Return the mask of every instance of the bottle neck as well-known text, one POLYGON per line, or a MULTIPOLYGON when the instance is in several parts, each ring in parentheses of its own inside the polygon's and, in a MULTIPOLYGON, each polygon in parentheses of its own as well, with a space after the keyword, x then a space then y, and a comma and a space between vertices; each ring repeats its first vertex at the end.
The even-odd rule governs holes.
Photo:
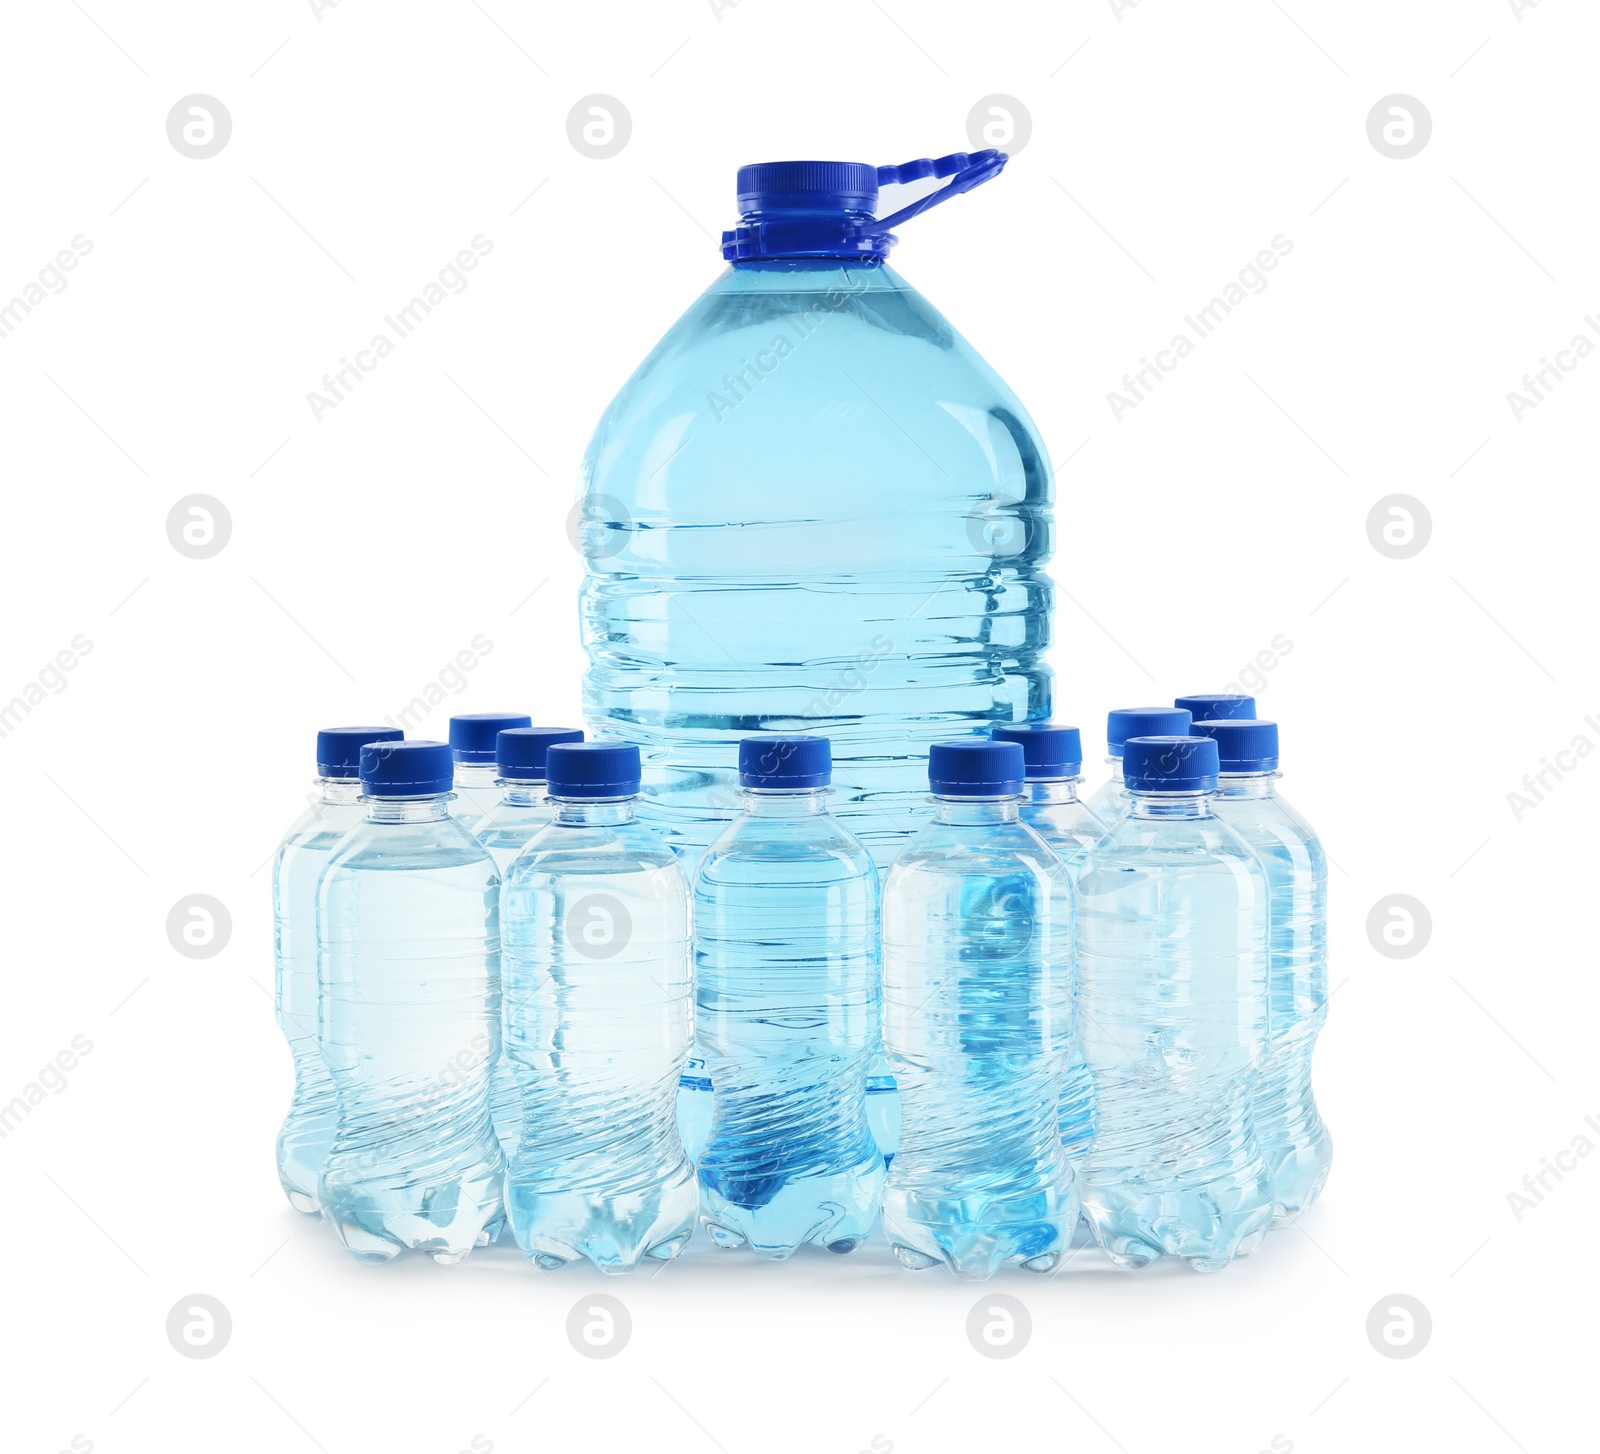
POLYGON ((450 793, 418 797, 398 798, 366 797, 368 821, 393 824, 437 821, 447 818, 450 793))
POLYGON ((593 799, 562 798, 552 796, 548 800, 553 812, 552 822, 560 825, 593 827, 612 826, 633 822, 635 816, 636 798, 632 796, 621 798, 593 799))
POLYGON ((770 819, 787 818, 800 818, 823 815, 827 810, 826 801, 830 790, 826 788, 787 790, 742 788, 743 812, 748 816, 770 819))
POLYGON ((454 764, 453 781, 457 789, 479 789, 494 788, 499 779, 498 766, 494 763, 477 763, 458 761, 454 764))
POLYGON ((1185 818, 1202 819, 1214 816, 1212 809, 1213 792, 1150 792, 1130 791, 1131 815, 1136 818, 1163 819, 1185 818))
POLYGON ((361 799, 361 785, 358 778, 319 778, 315 780, 313 788, 313 802, 317 805, 353 805, 361 799))
POLYGON ((1124 779, 1123 766, 1123 758, 1119 755, 1110 755, 1106 759, 1111 771, 1111 781, 1115 783, 1122 783, 1124 779))
POLYGON ((1230 774, 1224 773, 1219 775, 1217 797, 1230 799, 1251 798, 1270 798, 1275 796, 1275 782, 1279 774, 1275 771, 1270 772, 1230 774))
POLYGON ((546 799, 546 784, 544 780, 510 779, 502 779, 500 783, 502 791, 501 802, 507 806, 532 807, 541 805, 546 799))
POLYGON ((935 795, 934 799, 936 810, 936 821, 942 824, 962 826, 978 826, 1018 822, 1021 799, 1020 794, 998 797, 965 797, 935 795))
POLYGON ((1028 779, 1024 786, 1023 801, 1030 806, 1063 805, 1079 802, 1078 784, 1082 781, 1081 777, 1066 778, 1028 779))

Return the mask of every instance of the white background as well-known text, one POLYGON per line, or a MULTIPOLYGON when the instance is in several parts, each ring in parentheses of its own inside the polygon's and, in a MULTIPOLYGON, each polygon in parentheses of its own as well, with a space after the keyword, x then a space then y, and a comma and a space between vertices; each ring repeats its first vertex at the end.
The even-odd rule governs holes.
POLYGON ((1567 1450, 1591 1442, 1599 1155, 1582 1159, 1518 1218, 1507 1195, 1600 1117, 1591 903, 1600 766, 1585 758, 1518 820, 1506 797, 1600 713, 1592 649, 1595 358, 1518 421, 1505 396, 1600 310, 1593 204, 1595 14, 1576 2, 1318 0, 964 5, 891 0, 534 6, 516 0, 230 4, 52 0, 8 12, 0 119, 8 139, 0 301, 19 291, 80 233, 93 249, 0 343, 6 524, 0 701, 20 692, 80 632, 93 647, 0 742, 8 812, 0 1101, 82 1034, 94 1048, 0 1143, 0 1228, 7 1246, 7 1450, 208 1451, 519 1450, 930 1451, 1001 1447, 1144 1451, 1567 1450), (1280 634, 1293 644, 1264 676, 1261 711, 1283 722, 1287 794, 1321 829, 1333 858, 1333 1001, 1316 1080, 1337 1152, 1323 1203, 1225 1274, 1115 1273, 1085 1256, 1048 1282, 1008 1273, 989 1286, 1025 1301, 1033 1338, 1013 1359, 980 1358, 964 1329, 980 1289, 895 1269, 882 1245, 770 1267, 695 1251, 655 1279, 605 1284, 631 1311, 632 1342, 609 1362, 581 1358, 565 1336, 567 1311, 602 1280, 579 1269, 542 1277, 497 1249, 451 1269, 416 1260, 363 1269, 281 1200, 271 1159, 290 1074, 272 1011, 267 859, 308 786, 314 728, 395 714, 480 632, 493 648, 440 712, 526 705, 542 722, 578 717, 577 561, 564 532, 587 432, 647 348, 715 275, 738 163, 801 155, 888 163, 968 148, 968 112, 994 93, 1022 102, 1033 132, 1001 179, 903 228, 895 261, 1029 405, 1058 467, 1057 713, 1099 746, 1104 709, 1227 684, 1280 634), (305 396, 479 233, 494 249, 445 303, 319 422, 305 396), (1147 399, 1117 422, 1106 396, 1279 233, 1293 252, 1147 399), (165 1337, 168 1309, 193 1292, 222 1300, 234 1331, 215 1358, 182 1359, 165 1337), (168 910, 198 892, 228 906, 232 939, 215 958, 183 958, 167 942, 168 910), (1415 1358, 1380 1357, 1365 1332, 1369 1309, 1396 1292, 1422 1300, 1434 1331, 1415 1358), (591 92, 621 99, 634 129, 619 155, 595 161, 568 142, 567 112, 591 92), (233 535, 212 559, 187 559, 167 541, 168 510, 193 492, 225 503, 233 535), (1394 892, 1428 906, 1432 939, 1411 959, 1384 958, 1368 943, 1368 910, 1394 892), (198 91, 226 104, 233 136, 211 159, 181 155, 165 133, 173 103, 198 91), (1393 492, 1422 500, 1433 526, 1421 553, 1395 561, 1368 543, 1368 511, 1393 492), (1393 92, 1421 99, 1434 123, 1427 147, 1398 161, 1368 141, 1367 113, 1393 92))

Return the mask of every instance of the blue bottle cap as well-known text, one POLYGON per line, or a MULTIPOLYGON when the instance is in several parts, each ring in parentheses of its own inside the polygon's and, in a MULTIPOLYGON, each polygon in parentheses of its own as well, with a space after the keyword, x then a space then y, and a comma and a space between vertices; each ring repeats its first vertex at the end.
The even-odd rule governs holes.
POLYGON ((1016 743, 1023 749, 1026 778, 1031 779, 1077 778, 1083 765, 1080 728, 1046 723, 1034 723, 996 727, 992 733, 993 740, 1016 743))
POLYGON ((1194 722, 1229 719, 1255 719, 1257 710, 1256 700, 1252 695, 1237 693, 1217 693, 1182 696, 1175 699, 1175 706, 1189 711, 1194 722))
POLYGON ((1007 161, 1007 154, 992 149, 886 166, 831 161, 780 161, 741 166, 736 184, 742 225, 722 234, 722 255, 729 261, 776 258, 881 259, 895 242, 891 228, 998 175, 1007 161), (910 183, 930 178, 951 178, 947 186, 927 194, 888 217, 876 218, 880 186, 910 183))
POLYGON ((531 726, 531 715, 514 713, 474 713, 452 716, 449 720, 449 744, 456 761, 464 763, 493 764, 496 760, 496 741, 499 731, 531 726))
POLYGON ((929 757, 930 790, 936 795, 958 797, 990 797, 1011 796, 1020 793, 1025 773, 1023 748, 1014 742, 973 739, 931 745, 929 757))
POLYGON ((451 749, 447 744, 427 741, 385 741, 364 745, 360 748, 359 771, 363 793, 368 797, 391 798, 410 798, 441 795, 449 792, 453 786, 454 770, 451 749))
POLYGON ((777 790, 801 790, 827 787, 831 780, 831 747, 828 739, 820 736, 799 735, 778 737, 753 737, 742 739, 739 746, 739 769, 741 786, 745 788, 777 790))
POLYGON ((1188 732, 1192 722, 1190 711, 1177 707, 1142 707, 1111 710, 1107 718, 1107 739, 1109 755, 1116 757, 1123 756, 1123 744, 1131 737, 1155 735, 1180 735, 1188 732))
POLYGON ((1209 737, 1217 743, 1220 773, 1241 774, 1275 772, 1279 763, 1278 727, 1275 721, 1261 719, 1197 721, 1192 729, 1195 735, 1209 737))
POLYGON ((580 729, 530 726, 501 730, 496 737, 496 762, 500 779, 537 781, 545 778, 546 753, 550 746, 561 743, 576 743, 584 740, 584 734, 580 729))
POLYGON ((1217 744, 1208 737, 1149 735, 1128 738, 1124 744, 1123 763, 1125 784, 1130 792, 1180 792, 1213 791, 1217 788, 1218 760, 1217 744))
POLYGON ((545 761, 548 794, 553 797, 576 799, 599 799, 632 797, 638 793, 641 782, 641 762, 639 750, 636 745, 616 742, 570 742, 551 745, 547 750, 545 761))
POLYGON ((316 741, 317 774, 324 778, 354 779, 359 776, 359 756, 361 747, 367 743, 403 740, 403 733, 399 728, 383 727, 343 727, 319 730, 316 741))

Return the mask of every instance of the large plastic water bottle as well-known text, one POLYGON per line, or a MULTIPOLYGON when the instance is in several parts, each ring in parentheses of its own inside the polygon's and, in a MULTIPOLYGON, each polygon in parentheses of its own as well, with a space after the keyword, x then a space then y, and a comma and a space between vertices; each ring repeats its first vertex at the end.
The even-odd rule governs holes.
POLYGON ((1143 707, 1139 708, 1114 709, 1108 713, 1106 731, 1110 777, 1088 800, 1088 807, 1107 827, 1114 824, 1129 811, 1129 798, 1123 783, 1123 750, 1125 741, 1130 737, 1149 735, 1182 735, 1189 731, 1192 720, 1191 714, 1184 708, 1143 707))
POLYGON ((886 1049, 901 1093, 902 1135, 884 1194, 883 1227, 900 1262, 914 1269, 942 1263, 963 1278, 986 1279, 1008 1260, 1040 1272, 1053 1269, 1070 1243, 1080 1210, 1075 1173, 1062 1145, 1057 1113, 1073 1043, 1071 876, 1056 854, 1019 819, 1024 753, 1014 743, 974 741, 934 745, 928 767, 937 814, 905 845, 889 872, 885 895, 883 940, 886 1049))
POLYGON ((1268 886, 1264 870, 1251 847, 1213 811, 1218 765, 1216 744, 1206 737, 1133 737, 1123 743, 1124 778, 1133 797, 1130 810, 1087 855, 1078 877, 1078 954, 1080 1022, 1084 1054, 1095 1080, 1099 1127, 1084 1165, 1083 1211, 1097 1240, 1119 1265, 1140 1266, 1165 1254, 1183 1258, 1200 1271, 1218 1268, 1257 1245, 1272 1219, 1273 1200, 1250 1115, 1255 1076, 1266 1046, 1268 886))
POLYGON ((1000 172, 1006 156, 993 150, 889 167, 805 160, 744 166, 737 175, 741 224, 723 237, 729 267, 657 344, 605 411, 586 454, 575 534, 587 559, 580 611, 589 664, 584 709, 591 730, 638 743, 645 756, 644 817, 693 860, 740 810, 734 767, 738 740, 756 731, 825 734, 834 746, 836 815, 884 867, 925 809, 925 758, 930 741, 1043 715, 1051 698, 1047 646, 1053 589, 1043 567, 1052 547, 1050 463, 1023 406, 946 320, 885 262, 896 225, 1000 172), (879 187, 904 188, 946 176, 951 184, 878 219, 879 187))
POLYGON ((1257 1078, 1253 1107, 1256 1134, 1264 1156, 1275 1205, 1275 1225, 1287 1225, 1315 1201, 1327 1179, 1332 1157, 1331 1139, 1316 1106, 1311 1086, 1312 1054, 1327 1013, 1327 871, 1325 854, 1312 828, 1275 790, 1279 757, 1277 723, 1257 720, 1196 721, 1193 731, 1217 742, 1221 770, 1214 810, 1252 846, 1266 870, 1271 893, 1269 1035, 1265 1060, 1257 1078))
MULTIPOLYGON (((1074 878, 1089 848, 1103 836, 1106 827, 1076 794, 1082 778, 1081 733, 1077 727, 1048 724, 1032 724, 994 729, 994 740, 1014 742, 1023 750, 1025 775, 1020 818, 1054 849, 1074 878)), ((1081 1158, 1092 1140, 1095 1126, 1093 1081, 1075 1038, 1060 1102, 1061 1136, 1069 1157, 1081 1158)))
POLYGON ((496 742, 500 731, 531 726, 531 718, 528 714, 492 713, 457 714, 449 719, 449 742, 454 762, 454 800, 451 805, 451 815, 474 831, 480 822, 501 800, 496 759, 496 742))
POLYGON ((507 1212, 517 1243, 536 1265, 550 1270, 583 1257, 608 1274, 632 1270, 645 1259, 675 1258, 693 1234, 697 1202, 694 1171, 676 1132, 674 1098, 690 1040, 689 886, 678 858, 635 817, 640 755, 630 744, 552 744, 546 758, 553 817, 515 859, 502 891, 505 1047, 520 1093, 523 1130, 506 1175, 507 1212))
POLYGON ((360 778, 368 812, 332 853, 318 892, 320 1049, 335 1084, 339 1126, 318 1187, 322 1210, 347 1248, 363 1261, 385 1261, 407 1248, 429 1252, 439 1262, 458 1262, 496 1234, 503 1219, 501 1185, 505 1163, 490 1120, 490 1073, 499 1045, 498 875, 486 850, 447 810, 454 770, 448 745, 428 742, 382 742, 361 747, 360 778))
POLYGON ((272 890, 275 937, 275 997, 277 1017, 293 1058, 294 1084, 290 1108, 277 1138, 276 1157, 280 1182, 291 1205, 300 1212, 318 1212, 317 1181, 335 1134, 336 1112, 333 1083, 318 1049, 316 898, 318 881, 335 846, 364 816, 358 772, 359 749, 366 743, 402 739, 401 730, 385 727, 346 727, 320 730, 316 740, 316 775, 307 809, 286 833, 273 861, 272 890))
MULTIPOLYGON (((527 726, 500 730, 495 737, 497 799, 481 816, 454 814, 469 826, 491 855, 502 880, 522 847, 551 819, 552 811, 546 795, 545 756, 551 744, 583 741, 583 732, 577 729, 527 726)), ((503 1047, 493 1069, 491 1099, 493 1123, 504 1153, 509 1157, 519 1139, 521 1122, 520 1101, 513 1072, 503 1047)), ((455 773, 459 785, 465 765, 457 758, 455 773)), ((480 765, 472 764, 469 771, 480 772, 480 765)))
POLYGON ((877 1214, 885 1170, 866 1115, 867 1079, 880 1031, 879 883, 868 851, 828 813, 829 745, 825 738, 800 737, 745 739, 738 755, 745 808, 702 858, 694 885, 696 1036, 714 1087, 712 1126, 698 1161, 701 1215, 715 1244, 725 1249, 747 1245, 763 1258, 782 1259, 810 1240, 843 1254, 863 1242, 877 1214))

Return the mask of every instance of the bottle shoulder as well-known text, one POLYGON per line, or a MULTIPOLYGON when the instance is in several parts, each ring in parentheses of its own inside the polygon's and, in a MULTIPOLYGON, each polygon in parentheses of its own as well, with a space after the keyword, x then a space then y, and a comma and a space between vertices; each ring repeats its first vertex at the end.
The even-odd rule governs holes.
POLYGON ((1269 797, 1221 798, 1217 800, 1216 811, 1257 853, 1286 858, 1305 865, 1318 874, 1326 873, 1326 856, 1318 836, 1307 820, 1280 795, 1275 793, 1269 797))
POLYGON ((419 821, 385 822, 364 818, 344 835, 330 857, 324 876, 325 880, 346 871, 419 871, 479 868, 490 882, 498 883, 498 875, 492 857, 475 835, 452 816, 419 821))
POLYGON ((1028 872, 1044 880, 1066 879, 1069 874, 1060 855, 1039 832, 1023 821, 971 825, 942 823, 935 819, 919 828, 897 855, 889 870, 889 885, 911 876, 929 874, 962 878, 987 878, 1028 872))
POLYGON ((551 822, 539 828, 523 845, 504 876, 507 889, 518 889, 566 876, 645 875, 655 882, 662 893, 687 892, 687 879, 680 860, 649 827, 637 821, 600 825, 551 822))

